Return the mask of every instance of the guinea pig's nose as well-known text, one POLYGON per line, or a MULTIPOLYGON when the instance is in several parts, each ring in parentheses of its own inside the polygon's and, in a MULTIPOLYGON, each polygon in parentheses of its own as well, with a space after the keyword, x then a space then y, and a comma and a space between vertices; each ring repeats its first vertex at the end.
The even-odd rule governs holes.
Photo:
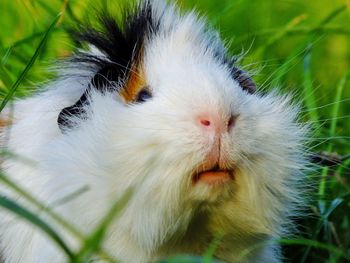
POLYGON ((228 132, 234 127, 237 117, 237 116, 232 115, 228 117, 224 118, 225 117, 219 117, 218 115, 206 114, 200 114, 197 120, 199 125, 200 126, 205 130, 211 131, 217 133, 221 133, 228 132))

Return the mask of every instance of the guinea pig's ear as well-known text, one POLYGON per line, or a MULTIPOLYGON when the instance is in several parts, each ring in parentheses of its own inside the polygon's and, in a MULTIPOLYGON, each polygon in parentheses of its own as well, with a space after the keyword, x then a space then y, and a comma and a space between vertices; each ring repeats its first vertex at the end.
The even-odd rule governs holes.
POLYGON ((232 69, 232 73, 233 77, 239 84, 242 88, 242 89, 246 91, 250 94, 254 94, 256 91, 256 86, 254 82, 250 76, 244 71, 236 67, 233 67, 232 69))

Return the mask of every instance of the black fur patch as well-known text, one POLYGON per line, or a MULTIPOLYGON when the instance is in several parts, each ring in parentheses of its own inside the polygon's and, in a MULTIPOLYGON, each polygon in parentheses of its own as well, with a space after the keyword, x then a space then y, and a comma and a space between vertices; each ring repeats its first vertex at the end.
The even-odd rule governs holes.
POLYGON ((94 46, 100 50, 107 58, 79 53, 73 57, 72 61, 83 67, 92 67, 97 70, 88 87, 79 100, 73 105, 62 110, 58 117, 58 124, 62 132, 68 128, 72 128, 73 124, 69 120, 69 116, 75 116, 79 115, 84 116, 82 107, 88 103, 88 94, 92 88, 96 89, 102 92, 109 91, 113 91, 117 86, 117 82, 125 80, 128 76, 130 69, 134 62, 140 59, 143 44, 146 37, 158 31, 159 26, 159 22, 152 17, 152 7, 150 1, 145 2, 125 11, 122 21, 119 23, 109 14, 104 13, 99 15, 100 29, 89 27, 81 28, 72 33, 73 38, 80 44, 86 43, 94 46))
POLYGON ((219 61, 225 65, 227 65, 230 70, 233 79, 237 81, 243 90, 247 91, 250 95, 255 93, 257 89, 256 85, 250 75, 245 71, 240 69, 237 65, 237 61, 239 60, 239 56, 229 57, 226 53, 226 51, 218 50, 217 51, 214 55, 215 58, 219 61))
POLYGON ((252 94, 256 92, 256 86, 254 82, 250 76, 244 71, 234 66, 233 65, 231 72, 232 70, 232 75, 235 80, 239 83, 243 90, 247 91, 248 93, 252 94))
POLYGON ((240 57, 236 57, 228 58, 226 54, 223 59, 222 58, 224 64, 228 65, 230 69, 232 77, 238 82, 242 89, 246 91, 250 94, 254 94, 256 92, 257 88, 255 83, 251 77, 246 71, 242 70, 238 67, 237 66, 237 62, 239 58, 240 57))

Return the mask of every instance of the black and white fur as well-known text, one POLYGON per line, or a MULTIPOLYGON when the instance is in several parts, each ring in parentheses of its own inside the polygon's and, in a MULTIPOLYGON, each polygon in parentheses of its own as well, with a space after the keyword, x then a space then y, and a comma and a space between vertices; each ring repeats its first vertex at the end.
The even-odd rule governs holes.
MULTIPOLYGON (((295 215, 299 199, 299 182, 303 177, 301 170, 305 164, 303 149, 306 129, 297 122, 298 108, 291 105, 289 96, 280 96, 275 92, 264 94, 257 92, 251 79, 235 65, 216 32, 206 28, 203 21, 192 12, 182 15, 173 6, 157 0, 144 1, 126 15, 124 21, 117 23, 110 17, 102 17, 102 27, 98 29, 82 29, 75 34, 76 40, 89 45, 88 51, 79 51, 64 67, 60 77, 38 95, 15 102, 12 125, 3 131, 2 146, 14 153, 34 161, 34 165, 11 158, 2 161, 2 170, 20 185, 49 206, 85 186, 90 190, 53 209, 84 233, 89 234, 118 199, 131 187, 134 192, 126 207, 109 229, 103 248, 122 262, 149 262, 178 254, 203 254, 216 236, 222 234, 223 238, 215 253, 217 259, 227 262, 280 262, 279 247, 269 242, 287 232, 288 218, 295 215), (192 175, 213 151, 214 144, 218 145, 221 156, 225 156, 225 168, 234 170, 234 180, 223 185, 210 185, 200 182, 193 184, 192 175), (131 102, 125 102, 120 94, 136 60, 142 63, 148 92, 131 102), (226 121, 231 116, 237 116, 233 129, 220 133, 207 131, 198 124, 197 117, 203 115, 226 121), (247 257, 241 258, 242 251, 257 246, 247 257), (266 245, 256 245, 266 241, 266 245)), ((47 236, 31 225, 5 211, 1 211, 0 224, 0 245, 5 263, 54 263, 65 262, 65 256, 47 236)), ((81 244, 62 228, 55 226, 57 230, 73 248, 78 249, 81 244)), ((2 185, 1 192, 31 208, 30 204, 2 185)), ((44 213, 37 212, 45 218, 44 213)))

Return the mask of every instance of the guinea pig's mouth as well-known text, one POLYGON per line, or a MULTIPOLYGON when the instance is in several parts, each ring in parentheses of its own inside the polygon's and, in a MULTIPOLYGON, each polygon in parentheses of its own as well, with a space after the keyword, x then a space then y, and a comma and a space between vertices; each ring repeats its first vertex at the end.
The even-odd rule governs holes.
POLYGON ((204 183, 208 185, 219 185, 230 182, 230 181, 234 180, 234 170, 221 169, 219 166, 220 165, 216 165, 212 168, 203 170, 198 170, 194 172, 192 176, 192 180, 194 184, 200 183, 204 183))

